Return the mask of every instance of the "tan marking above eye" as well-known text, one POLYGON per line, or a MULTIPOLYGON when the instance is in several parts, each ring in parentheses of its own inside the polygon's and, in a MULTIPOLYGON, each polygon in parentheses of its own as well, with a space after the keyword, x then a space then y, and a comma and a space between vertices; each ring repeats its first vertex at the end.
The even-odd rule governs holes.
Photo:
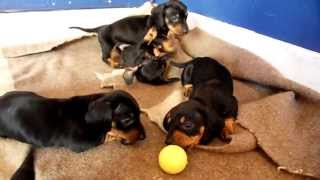
POLYGON ((183 115, 180 119, 180 123, 184 123, 186 120, 184 116, 183 115))
POLYGON ((116 122, 112 121, 112 128, 115 128, 116 126, 116 122))

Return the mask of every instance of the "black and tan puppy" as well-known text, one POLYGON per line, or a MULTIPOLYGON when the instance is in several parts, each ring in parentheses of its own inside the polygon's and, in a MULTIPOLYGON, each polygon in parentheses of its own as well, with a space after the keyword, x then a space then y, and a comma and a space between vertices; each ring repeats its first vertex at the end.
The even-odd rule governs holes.
POLYGON ((33 154, 34 148, 49 147, 64 147, 76 152, 81 152, 97 146, 104 143, 106 135, 113 127, 120 132, 121 142, 124 144, 130 144, 145 138, 145 132, 140 120, 140 110, 138 105, 134 98, 129 94, 123 91, 116 91, 109 93, 88 95, 84 96, 77 96, 65 99, 46 98, 31 92, 13 91, 6 94, 0 97, 0 136, 2 137, 15 139, 32 145, 32 148, 27 157, 18 170, 11 179, 34 178, 34 159, 33 154))
POLYGON ((46 98, 31 92, 13 91, 6 94, 0 97, 0 136, 15 139, 32 145, 35 147, 64 147, 76 152, 84 151, 103 143, 107 132, 113 127, 128 134, 128 137, 124 137, 121 142, 124 144, 129 144, 145 137, 144 129, 140 121, 140 110, 138 105, 131 95, 123 91, 115 91, 110 93, 98 94, 83 96, 77 96, 65 99, 46 98))
POLYGON ((182 64, 173 63, 173 65, 184 68, 181 78, 183 86, 187 85, 192 88, 189 94, 189 100, 179 104, 168 112, 163 122, 163 124, 168 133, 166 140, 166 144, 177 144, 186 147, 192 147, 198 144, 207 144, 214 138, 219 136, 224 140, 230 140, 229 135, 233 133, 233 123, 237 116, 238 110, 238 104, 236 99, 233 95, 233 84, 230 72, 222 65, 213 59, 206 57, 196 58, 189 62, 182 64))
MULTIPOLYGON (((115 46, 111 53, 111 58, 115 59, 111 62, 120 62, 117 64, 113 64, 112 66, 116 68, 121 68, 134 67, 139 65, 143 63, 148 60, 152 60, 161 59, 160 57, 164 56, 169 55, 174 52, 175 52, 175 44, 172 33, 169 34, 171 35, 163 36, 158 36, 153 40, 151 42, 147 42, 143 40, 142 40, 136 44, 132 45, 128 45, 120 44, 115 46)), ((148 32, 146 36, 147 36, 151 33, 153 33, 151 29, 150 31, 152 32, 148 32)))
POLYGON ((187 7, 181 2, 177 0, 170 0, 167 2, 159 5, 153 8, 150 15, 133 16, 122 19, 117 21, 112 24, 108 25, 104 25, 96 28, 90 29, 83 28, 79 27, 70 27, 75 28, 88 32, 94 32, 98 34, 98 38, 102 51, 102 60, 108 64, 112 64, 112 58, 110 59, 110 54, 114 46, 119 43, 128 44, 135 44, 139 42, 143 39, 146 41, 151 41, 156 37, 149 37, 149 38, 145 36, 151 27, 155 27, 156 31, 158 35, 167 35, 169 30, 178 35, 182 35, 188 32, 188 26, 186 22, 187 16, 187 7))
POLYGON ((151 60, 153 55, 153 47, 147 42, 142 41, 134 45, 123 45, 123 44, 115 46, 115 50, 114 48, 111 53, 111 57, 113 58, 113 62, 118 62, 118 64, 113 64, 112 67, 117 68, 132 68, 142 64, 144 62, 148 60, 151 60))
POLYGON ((164 56, 160 57, 150 57, 150 59, 146 59, 143 63, 133 68, 130 68, 126 70, 123 76, 123 77, 125 81, 128 85, 133 83, 134 77, 140 82, 153 85, 161 85, 170 83, 175 82, 179 80, 179 78, 168 78, 168 72, 169 56, 164 56))

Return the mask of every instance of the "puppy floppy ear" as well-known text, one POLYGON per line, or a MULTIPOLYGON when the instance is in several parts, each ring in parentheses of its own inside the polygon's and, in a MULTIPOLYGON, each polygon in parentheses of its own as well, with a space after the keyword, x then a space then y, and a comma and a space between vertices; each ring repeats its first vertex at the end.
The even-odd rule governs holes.
POLYGON ((172 119, 171 114, 172 113, 168 112, 165 117, 163 121, 163 126, 167 132, 168 130, 169 132, 169 126, 172 119))
POLYGON ((105 123, 105 122, 110 123, 110 127, 111 126, 112 118, 112 111, 111 104, 108 102, 101 101, 99 102, 91 102, 93 103, 89 104, 88 111, 85 116, 85 120, 88 124, 105 123))
POLYGON ((123 74, 123 78, 125 82, 127 85, 131 85, 132 84, 134 80, 135 74, 139 67, 137 66, 133 68, 127 68, 123 74))
POLYGON ((190 64, 186 66, 183 71, 182 77, 182 81, 183 85, 190 84, 191 84, 192 80, 192 77, 194 66, 193 64, 190 64))
POLYGON ((164 11, 166 6, 166 2, 165 4, 161 4, 155 7, 151 10, 151 18, 153 23, 157 25, 157 27, 165 27, 166 23, 165 22, 164 15, 164 11))

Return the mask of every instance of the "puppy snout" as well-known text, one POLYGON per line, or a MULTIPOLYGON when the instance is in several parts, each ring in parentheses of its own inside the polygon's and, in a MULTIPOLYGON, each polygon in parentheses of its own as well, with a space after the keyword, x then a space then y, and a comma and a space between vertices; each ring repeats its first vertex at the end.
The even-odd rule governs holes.
POLYGON ((128 145, 133 144, 130 140, 126 139, 121 139, 121 143, 124 145, 128 145))
POLYGON ((145 133, 141 133, 139 136, 139 140, 144 140, 146 137, 145 133))
POLYGON ((169 145, 173 143, 172 138, 168 138, 165 140, 165 144, 169 145))

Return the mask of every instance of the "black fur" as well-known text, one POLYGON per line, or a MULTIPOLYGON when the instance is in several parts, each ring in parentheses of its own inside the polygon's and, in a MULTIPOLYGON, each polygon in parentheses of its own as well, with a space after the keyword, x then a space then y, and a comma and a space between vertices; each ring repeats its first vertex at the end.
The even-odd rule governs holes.
POLYGON ((129 128, 137 128, 144 135, 144 131, 140 121, 140 111, 138 105, 131 95, 123 91, 115 91, 110 93, 89 95, 85 96, 77 96, 65 99, 46 98, 31 92, 15 91, 4 94, 0 99, 0 137, 12 138, 32 145, 35 147, 64 147, 76 152, 84 151, 103 143, 106 133, 110 130, 113 122, 121 124, 124 119, 128 118, 134 122, 134 126, 118 129, 126 132, 129 128), (128 108, 123 113, 122 119, 115 117, 115 111, 119 107, 124 107, 128 108))
POLYGON ((169 24, 175 25, 180 24, 182 28, 182 34, 188 32, 188 26, 186 22, 187 14, 187 8, 181 1, 171 0, 156 7, 152 9, 151 15, 147 15, 135 16, 127 17, 117 21, 112 24, 108 25, 104 25, 99 27, 90 29, 78 27, 70 27, 82 30, 88 32, 94 32, 98 34, 98 38, 102 51, 102 60, 108 64, 107 60, 110 56, 110 52, 116 44, 135 44, 142 40, 149 29, 154 26, 157 29, 158 35, 167 35, 169 28, 169 24))
POLYGON ((142 41, 140 41, 140 42, 134 45, 129 45, 125 47, 122 49, 118 48, 118 51, 120 55, 120 68, 134 67, 140 65, 144 62, 150 60, 154 56, 152 47, 147 44, 149 43, 142 41))
POLYGON ((198 57, 186 63, 181 64, 175 63, 171 63, 175 66, 184 68, 181 76, 182 84, 183 85, 191 84, 193 87, 191 94, 188 101, 179 104, 170 110, 164 120, 163 124, 168 133, 166 143, 172 143, 171 140, 172 131, 178 129, 189 136, 199 133, 199 129, 200 125, 204 125, 205 129, 204 133, 200 142, 202 144, 207 144, 215 137, 219 136, 225 124, 224 125, 225 118, 231 117, 236 119, 238 111, 238 104, 236 99, 233 95, 233 84, 230 72, 222 65, 212 58, 204 57, 198 57), (179 122, 182 116, 186 117, 189 129, 184 128, 184 123, 179 122))
POLYGON ((35 179, 34 162, 34 157, 35 149, 33 148, 31 148, 27 154, 26 158, 25 159, 22 163, 21 165, 15 172, 12 176, 10 180, 33 180, 35 179))
MULTIPOLYGON (((110 93, 88 95, 84 96, 77 96, 65 99, 47 98, 43 97, 31 92, 19 91, 15 91, 9 92, 0 97, 0 136, 6 138, 12 138, 32 145, 32 148, 24 162, 16 172, 12 178, 13 179, 27 178, 34 179, 34 148, 49 147, 64 147, 76 152, 81 152, 97 146, 103 143, 107 132, 111 129, 113 121, 116 124, 114 128, 124 132, 136 130, 140 133, 134 141, 145 138, 145 132, 140 120, 140 110, 138 105, 134 98, 129 94, 123 91, 118 90, 110 93)), ((123 139, 122 144, 134 143, 123 139)))
POLYGON ((163 56, 161 57, 149 57, 149 59, 144 59, 142 63, 136 67, 138 69, 136 70, 127 70, 124 74, 124 79, 127 84, 129 84, 133 83, 134 76, 140 82, 153 85, 161 85, 175 82, 179 80, 179 78, 167 78, 168 64, 168 60, 169 56, 163 56))
POLYGON ((149 84, 156 85, 161 85, 170 83, 175 82, 179 80, 179 78, 167 78, 167 73, 168 69, 167 68, 168 58, 167 56, 163 56, 158 59, 155 59, 147 61, 141 66, 138 69, 135 73, 135 77, 136 77, 138 81, 149 84))

